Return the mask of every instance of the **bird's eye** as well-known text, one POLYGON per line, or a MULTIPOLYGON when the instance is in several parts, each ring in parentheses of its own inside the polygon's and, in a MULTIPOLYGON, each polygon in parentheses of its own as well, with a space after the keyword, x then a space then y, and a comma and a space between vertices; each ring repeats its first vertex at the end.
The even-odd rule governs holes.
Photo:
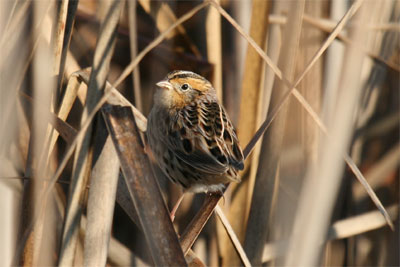
POLYGON ((186 90, 189 89, 189 85, 186 83, 182 85, 181 88, 182 90, 186 90))

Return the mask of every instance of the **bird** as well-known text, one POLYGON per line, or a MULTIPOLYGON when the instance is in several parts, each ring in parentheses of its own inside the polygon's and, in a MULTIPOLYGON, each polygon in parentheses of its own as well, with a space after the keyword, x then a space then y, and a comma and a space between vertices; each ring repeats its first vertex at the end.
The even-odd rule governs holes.
MULTIPOLYGON (((153 105, 148 117, 148 124, 146 132, 147 140, 152 156, 162 171, 172 182, 181 186, 184 192, 198 193, 203 192, 208 193, 223 192, 228 182, 241 182, 237 171, 244 170, 244 158, 235 129, 224 108, 218 101, 216 91, 210 82, 200 75, 190 71, 176 70, 168 74, 164 79, 157 83, 157 88, 154 94, 153 105)), ((177 208, 176 205, 171 213, 171 218, 173 219, 177 208)), ((178 207, 183 197, 183 193, 177 203, 178 207)))

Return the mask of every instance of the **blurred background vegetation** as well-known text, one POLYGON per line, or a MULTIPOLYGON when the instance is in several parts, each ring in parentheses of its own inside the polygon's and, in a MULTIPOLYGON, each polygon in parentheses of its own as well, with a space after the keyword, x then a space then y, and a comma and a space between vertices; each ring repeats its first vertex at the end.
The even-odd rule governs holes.
MULTIPOLYGON (((48 266, 57 265, 123 266, 170 265, 187 265, 233 266, 250 265, 399 266, 399 176, 400 0, 335 1, 243 0, 182 1, 116 0, 42 0, 38 1, 4 0, 0 2, 0 219, 0 265, 48 266), (180 188, 172 184, 153 165, 154 176, 141 147, 134 149, 117 134, 120 118, 107 109, 98 110, 104 104, 129 106, 140 131, 145 131, 147 115, 151 108, 155 84, 169 72, 178 69, 195 71, 212 82, 237 129, 242 148, 252 152, 246 160, 241 183, 230 185, 214 214, 212 210, 219 198, 215 196, 187 194, 172 226, 167 213, 182 193, 180 188), (265 135, 254 135, 264 122, 265 135), (130 165, 125 150, 132 154, 132 161, 142 163, 130 165), (137 182, 135 187, 127 177, 137 182)), ((136 137, 144 136, 131 130, 132 139, 140 143, 136 137)))

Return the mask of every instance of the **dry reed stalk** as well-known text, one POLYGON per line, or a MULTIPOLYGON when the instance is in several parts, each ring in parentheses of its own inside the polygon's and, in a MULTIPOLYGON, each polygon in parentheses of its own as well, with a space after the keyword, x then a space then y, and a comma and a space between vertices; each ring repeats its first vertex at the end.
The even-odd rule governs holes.
MULTIPOLYGON (((345 64, 341 81, 337 101, 340 105, 335 107, 335 114, 329 117, 329 127, 333 142, 325 137, 321 139, 321 155, 318 161, 317 165, 311 166, 302 191, 299 206, 294 225, 293 236, 291 240, 289 253, 284 264, 289 265, 297 264, 304 265, 313 265, 317 264, 321 247, 321 238, 328 229, 329 220, 339 185, 343 163, 341 155, 343 154, 349 143, 352 129, 352 115, 355 110, 360 91, 360 67, 362 63, 362 53, 355 48, 350 46, 346 51, 347 64, 345 64)), ((362 42, 365 37, 365 33, 359 26, 353 30, 351 37, 355 41, 362 42)), ((367 3, 360 10, 362 16, 360 22, 364 23, 369 12, 367 3)))
POLYGON ((185 256, 190 249, 205 225, 211 216, 215 207, 218 203, 222 195, 213 194, 207 196, 202 205, 200 209, 185 229, 181 235, 179 241, 180 239, 181 246, 185 256))
POLYGON ((72 35, 72 33, 75 21, 76 11, 78 6, 79 0, 73 1, 68 0, 67 3, 67 7, 66 16, 64 24, 61 24, 60 27, 65 27, 64 31, 63 40, 60 58, 59 69, 59 74, 57 83, 57 87, 59 91, 61 90, 61 86, 63 81, 66 64, 67 58, 67 56, 69 52, 69 47, 72 35))
MULTIPOLYGON (((244 70, 244 64, 246 56, 247 46, 247 42, 235 31, 233 31, 234 37, 233 39, 234 43, 234 49, 235 53, 232 55, 234 64, 231 64, 228 78, 231 82, 231 86, 228 83, 224 85, 224 91, 231 97, 227 98, 224 98, 224 104, 228 112, 233 123, 237 125, 240 109, 236 108, 240 106, 240 94, 241 86, 244 70)), ((232 1, 230 4, 232 8, 233 16, 237 21, 246 31, 248 33, 250 26, 251 20, 250 20, 252 9, 252 1, 232 1)))
MULTIPOLYGON (((322 93, 323 67, 323 61, 320 60, 315 63, 313 67, 299 84, 298 90, 304 97, 313 109, 315 111, 319 114, 321 105, 320 101, 322 93)), ((318 127, 301 106, 297 106, 295 113, 301 115, 301 125, 297 125, 301 130, 301 143, 303 148, 306 161, 317 161, 318 143, 318 127)), ((300 49, 297 64, 296 76, 302 72, 302 68, 306 64, 319 48, 322 44, 323 40, 323 33, 317 29, 312 28, 308 25, 304 25, 300 40, 300 49)), ((323 11, 328 9, 325 2, 306 2, 305 9, 305 13, 309 16, 320 17, 324 17, 323 11)))
MULTIPOLYGON (((334 107, 330 106, 335 102, 330 100, 335 97, 338 86, 340 74, 340 70, 342 63, 344 52, 344 47, 336 40, 331 43, 329 48, 327 49, 326 58, 325 71, 329 74, 324 76, 324 94, 322 106, 322 117, 325 121, 326 117, 325 118, 326 114, 331 114, 334 107)), ((331 12, 330 16, 332 20, 339 20, 346 11, 346 5, 345 1, 331 1, 331 12)), ((305 22, 308 22, 307 17, 305 17, 305 22)), ((334 25, 332 29, 335 27, 334 25)))
MULTIPOLYGON (((245 248, 253 265, 260 265, 264 244, 267 239, 268 227, 272 213, 272 200, 275 193, 276 195, 275 184, 276 176, 278 172, 279 162, 287 116, 288 102, 281 108, 279 113, 271 124, 269 131, 265 133, 263 140, 261 149, 263 152, 260 159, 260 163, 255 183, 246 235, 245 248)), ((283 34, 282 45, 280 56, 278 63, 278 68, 282 70, 282 74, 289 80, 294 80, 296 61, 302 25, 302 19, 305 3, 304 1, 298 1, 289 3, 287 7, 289 19, 283 34)), ((280 103, 285 91, 284 84, 275 79, 274 89, 271 98, 271 111, 280 103)), ((285 4, 279 4, 275 7, 277 12, 282 12, 286 8, 285 4)))
MULTIPOLYGON (((59 264, 62 266, 70 266, 73 262, 78 235, 80 218, 82 211, 82 201, 84 189, 87 183, 88 173, 91 163, 89 148, 92 130, 90 125, 86 131, 86 135, 81 138, 76 150, 73 175, 70 187, 70 197, 68 202, 66 218, 64 227, 62 244, 59 264)), ((83 116, 81 121, 82 125, 94 108, 101 97, 108 72, 115 41, 117 26, 121 12, 123 2, 118 0, 112 1, 104 1, 100 2, 100 12, 102 24, 99 32, 99 36, 94 56, 93 66, 88 87, 88 95, 83 116)))
MULTIPOLYGON (((281 168, 280 183, 287 185, 285 189, 295 193, 291 196, 296 199, 299 195, 301 186, 309 163, 316 162, 318 155, 318 148, 319 130, 313 119, 303 107, 302 104, 296 101, 292 101, 288 111, 288 123, 286 127, 286 133, 284 140, 283 150, 295 150, 298 156, 286 169, 281 168)), ((315 17, 324 17, 323 11, 327 10, 327 2, 321 1, 306 1, 304 9, 302 29, 300 37, 298 52, 296 62, 295 77, 301 75, 304 68, 322 45, 325 37, 323 32, 316 28, 304 23, 304 19, 305 15, 315 17)), ((299 83, 297 89, 302 95, 313 109, 319 114, 321 104, 320 101, 322 92, 323 68, 323 60, 318 60, 299 83)), ((290 202, 285 200, 285 196, 280 196, 279 201, 276 206, 274 215, 275 219, 273 225, 270 226, 270 235, 268 240, 276 240, 287 239, 292 227, 292 224, 297 206, 297 201, 290 202)), ((275 260, 276 266, 282 264, 282 259, 275 260)))
MULTIPOLYGON (((260 100, 264 94, 262 89, 263 73, 263 69, 264 63, 252 46, 248 46, 246 54, 241 90, 241 97, 238 129, 238 136, 241 143, 245 144, 249 141, 260 121, 262 120, 260 110, 263 110, 260 106, 260 100)), ((258 155, 254 155, 247 163, 245 169, 241 174, 243 182, 239 185, 234 184, 230 190, 234 190, 238 185, 238 191, 235 195, 229 208, 228 217, 240 241, 244 241, 247 220, 249 212, 250 204, 249 200, 251 199, 255 176, 255 171, 258 165, 258 155), (243 220, 237 220, 234 218, 243 218, 243 220)), ((250 35, 260 47, 265 47, 268 27, 268 14, 270 5, 270 1, 254 1, 252 7, 252 11, 250 31, 250 35)), ((235 252, 235 248, 231 245, 231 240, 223 236, 219 237, 222 239, 222 250, 223 264, 228 265, 237 265, 241 263, 235 252)), ((219 11, 213 6, 215 13, 219 11)), ((214 4, 219 5, 216 1, 214 4)))
MULTIPOLYGON (((258 106, 258 102, 261 92, 260 88, 262 77, 262 59, 254 49, 255 48, 248 46, 242 84, 242 89, 240 109, 240 117, 238 128, 238 133, 240 141, 245 144, 249 142, 255 131, 257 126, 256 121, 258 106)), ((269 7, 269 1, 257 1, 253 3, 252 12, 252 20, 250 30, 250 36, 258 46, 265 47, 268 25, 267 18, 269 7), (261 28, 260 25, 264 25, 261 28)), ((213 4, 219 6, 217 2, 212 2, 213 4)))
MULTIPOLYGON (((268 37, 267 53, 271 58, 274 63, 277 64, 282 46, 282 28, 278 25, 274 25, 270 24, 270 27, 268 37)), ((263 109, 261 117, 266 119, 268 110, 270 108, 272 91, 275 79, 275 75, 273 71, 267 66, 265 66, 264 96, 258 100, 263 109)), ((267 181, 264 185, 265 189, 265 199, 270 198, 271 202, 266 204, 266 208, 267 206, 270 211, 266 210, 264 212, 269 215, 265 217, 269 217, 275 213, 274 211, 277 204, 275 204, 277 195, 276 191, 279 187, 280 184, 279 179, 272 179, 267 181)), ((263 162, 268 155, 269 151, 262 150, 262 144, 254 149, 255 155, 259 154, 258 158, 259 164, 258 168, 255 171, 255 177, 254 182, 256 181, 258 174, 258 169, 263 169, 263 162)), ((255 191, 250 195, 249 193, 248 197, 252 197, 248 199, 248 203, 252 203, 252 199, 251 199, 255 197, 254 193, 259 189, 254 189, 254 185, 250 188, 255 191)), ((260 226, 266 231, 268 227, 265 225, 260 226)), ((248 222, 247 232, 251 231, 248 222)), ((248 241, 245 240, 244 246, 248 246, 248 241)), ((249 239, 248 233, 246 233, 246 239, 249 239)), ((249 220, 254 220, 254 219, 249 216, 249 220)), ((276 178, 280 178, 280 175, 277 175, 276 178)))
MULTIPOLYGON (((130 48, 131 60, 136 58, 138 52, 137 37, 137 25, 136 10, 137 2, 128 0, 128 6, 129 32, 130 48)), ((143 112, 143 103, 141 91, 139 66, 133 70, 132 80, 133 78, 133 85, 135 101, 134 104, 139 110, 143 112)))
MULTIPOLYGON (((117 198, 116 197, 117 202, 122 208, 134 223, 143 231, 141 227, 140 221, 134 205, 133 200, 131 196, 126 182, 122 174, 120 174, 118 179, 117 198)), ((189 249, 185 257, 186 262, 190 265, 194 261, 199 264, 203 262, 198 258, 194 252, 189 249)), ((110 102, 114 102, 114 105, 124 105, 123 101, 119 101, 123 98, 119 99, 115 98, 116 99, 110 99, 110 102)), ((137 237, 139 239, 145 239, 141 231, 139 234, 141 238, 137 237)), ((136 260, 139 261, 138 257, 136 260)), ((137 118, 135 116, 135 121, 137 118)), ((136 265, 138 264, 133 264, 136 265)))
POLYGON ((217 205, 215 208, 215 212, 221 221, 226 231, 238 254, 244 266, 248 267, 252 265, 251 264, 243 248, 240 243, 240 242, 228 220, 224 214, 221 208, 217 205))
MULTIPOLYGON (((280 26, 278 25, 269 24, 270 28, 268 36, 268 42, 266 51, 269 56, 274 64, 277 65, 282 44, 282 30, 280 26)), ((273 71, 270 67, 266 65, 265 69, 263 97, 259 98, 259 106, 262 107, 261 120, 262 120, 267 116, 270 105, 272 91, 275 79, 275 75, 273 71)), ((261 121, 257 123, 261 125, 261 121)))
POLYGON ((217 92, 218 99, 223 100, 222 93, 223 95, 222 86, 222 47, 221 24, 221 18, 219 13, 215 9, 210 6, 208 9, 207 16, 205 24, 206 30, 207 54, 208 62, 212 63, 214 66, 213 78, 212 83, 217 92))
MULTIPOLYGON (((282 148, 281 163, 280 167, 279 183, 281 186, 274 186, 281 189, 276 194, 278 200, 271 217, 269 231, 268 240, 279 240, 288 238, 288 234, 292 226, 293 215, 296 209, 296 199, 299 193, 306 169, 307 163, 316 161, 317 155, 318 127, 304 109, 301 104, 295 101, 291 101, 288 111, 286 130, 282 148), (291 201, 286 201, 285 190, 292 193, 288 196, 294 199, 291 201), (286 165, 282 166, 284 159, 293 158, 286 165)), ((300 38, 295 67, 295 77, 301 75, 304 68, 322 45, 323 36, 321 31, 303 23, 300 38)), ((298 90, 307 100, 314 110, 319 111, 320 103, 319 103, 322 91, 322 60, 318 60, 304 77, 298 85, 298 90)), ((306 14, 316 17, 321 17, 326 2, 316 1, 306 1, 304 9, 303 20, 306 14)), ((276 265, 282 264, 278 258, 276 265)), ((264 157, 268 160, 268 152, 264 157)))
POLYGON ((54 57, 53 74, 57 77, 61 76, 62 78, 61 69, 61 60, 63 48, 64 40, 65 26, 67 17, 69 0, 62 0, 58 2, 58 11, 57 18, 58 18, 54 32, 54 57))
POLYGON ((108 253, 109 242, 111 234, 111 228, 113 220, 119 170, 120 165, 111 138, 107 133, 106 126, 100 117, 96 124, 96 135, 94 139, 95 153, 93 158, 97 158, 91 174, 90 185, 87 208, 87 220, 84 244, 84 266, 105 266, 108 253), (101 147, 101 151, 95 151, 100 149, 101 147))
POLYGON ((147 157, 144 153, 144 148, 130 107, 108 106, 103 112, 107 127, 113 141, 129 191, 139 218, 140 224, 145 236, 155 264, 159 266, 172 265, 186 265, 180 245, 161 194, 160 190, 151 170, 147 157))

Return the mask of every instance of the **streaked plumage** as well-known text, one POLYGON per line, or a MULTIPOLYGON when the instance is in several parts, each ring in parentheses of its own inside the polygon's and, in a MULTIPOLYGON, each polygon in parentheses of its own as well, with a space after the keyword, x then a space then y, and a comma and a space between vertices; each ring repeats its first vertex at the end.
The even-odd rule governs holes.
POLYGON ((148 143, 159 166, 166 175, 174 182, 179 184, 186 190, 196 192, 208 192, 221 191, 225 183, 233 181, 240 182, 237 171, 243 169, 243 155, 233 126, 224 109, 218 102, 215 90, 209 82, 201 76, 189 71, 175 71, 168 74, 165 79, 156 85, 160 87, 155 94, 153 107, 148 118, 148 127, 147 131, 148 143))

